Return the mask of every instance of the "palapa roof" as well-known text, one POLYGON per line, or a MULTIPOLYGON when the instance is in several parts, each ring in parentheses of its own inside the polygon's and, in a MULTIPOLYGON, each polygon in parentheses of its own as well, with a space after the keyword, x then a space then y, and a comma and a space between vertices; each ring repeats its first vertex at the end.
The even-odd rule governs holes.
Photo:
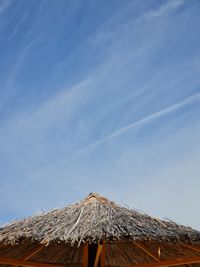
MULTIPOLYGON (((26 258, 27 253, 42 246, 42 251, 37 251, 37 255, 35 254, 31 255, 31 260, 39 262, 66 264, 69 266, 82 266, 82 260, 85 244, 101 243, 106 244, 106 262, 103 266, 127 266, 131 264, 142 263, 149 263, 156 260, 168 260, 176 258, 192 257, 200 261, 200 232, 189 227, 183 226, 171 221, 159 220, 148 215, 126 207, 120 206, 104 197, 97 194, 92 193, 83 200, 75 204, 60 209, 56 209, 44 214, 37 215, 9 223, 0 229, 0 264, 9 263, 4 260, 1 261, 1 257, 10 257, 17 260, 26 258)), ((24 266, 22 261, 19 265, 24 266)), ((195 266, 200 266, 198 262, 195 266)))
POLYGON ((7 243, 17 243, 22 239, 28 239, 42 243, 63 242, 72 245, 76 243, 80 244, 86 242, 98 242, 102 240, 129 240, 140 241, 149 240, 182 242, 200 242, 200 233, 192 228, 183 226, 170 221, 165 221, 154 218, 146 214, 139 213, 138 211, 130 209, 120 206, 113 202, 97 194, 91 193, 90 195, 80 202, 60 209, 56 209, 47 213, 40 215, 36 215, 19 221, 15 221, 0 229, 0 242, 7 243))

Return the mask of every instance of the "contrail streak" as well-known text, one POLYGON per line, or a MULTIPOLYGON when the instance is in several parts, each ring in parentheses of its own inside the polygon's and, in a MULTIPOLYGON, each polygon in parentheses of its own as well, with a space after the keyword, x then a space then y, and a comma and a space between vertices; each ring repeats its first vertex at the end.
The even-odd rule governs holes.
POLYGON ((147 116, 130 124, 125 127, 122 128, 115 131, 103 138, 96 141, 96 142, 89 144, 89 145, 78 150, 78 153, 83 152, 90 149, 95 147, 100 144, 108 140, 121 135, 126 132, 139 126, 143 126, 149 123, 166 115, 174 112, 191 104, 200 102, 200 92, 199 92, 187 98, 182 101, 178 102, 177 103, 166 108, 158 111, 147 116))

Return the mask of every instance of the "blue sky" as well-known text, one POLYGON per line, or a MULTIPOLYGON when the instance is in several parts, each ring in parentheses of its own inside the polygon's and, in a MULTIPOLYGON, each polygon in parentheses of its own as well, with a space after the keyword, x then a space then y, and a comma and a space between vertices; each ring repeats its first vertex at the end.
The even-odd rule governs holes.
POLYGON ((157 217, 170 219, 200 229, 198 207, 200 200, 200 141, 200 2, 196 0, 185 1, 181 0, 143 0, 103 0, 99 1, 49 0, 0 0, 0 184, 0 224, 34 214, 39 211, 60 207, 81 199, 92 191, 102 194, 122 204, 145 211, 157 217))

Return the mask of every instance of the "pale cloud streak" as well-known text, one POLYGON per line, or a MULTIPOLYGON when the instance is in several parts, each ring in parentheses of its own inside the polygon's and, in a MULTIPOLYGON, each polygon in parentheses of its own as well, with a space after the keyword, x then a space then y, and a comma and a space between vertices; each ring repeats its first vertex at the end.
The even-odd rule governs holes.
MULTIPOLYGON (((0 215, 4 221, 16 217, 30 215, 41 208, 45 209, 75 201, 91 191, 99 191, 114 200, 126 202, 130 206, 137 201, 156 215, 165 215, 196 226, 194 219, 189 221, 183 214, 183 209, 179 212, 180 216, 174 217, 176 210, 181 208, 179 204, 174 205, 170 213, 171 204, 166 204, 174 178, 177 187, 183 177, 183 192, 188 186, 188 176, 197 186, 198 162, 199 155, 196 151, 198 147, 199 120, 198 116, 200 98, 199 87, 200 81, 197 60, 199 56, 197 45, 199 41, 197 7, 182 1, 163 1, 161 5, 153 0, 147 2, 135 1, 128 1, 126 6, 119 1, 117 10, 111 5, 108 10, 99 3, 93 6, 87 1, 84 7, 78 2, 60 1, 44 2, 38 7, 35 1, 31 2, 35 11, 26 13, 22 6, 18 6, 21 15, 16 19, 15 27, 8 28, 8 43, 18 41, 18 50, 13 46, 14 55, 7 72, 2 72, 2 89, 6 96, 1 98, 1 111, 6 113, 0 124, 0 166, 3 179, 0 180, 0 202, 5 203, 0 209, 0 215), (162 207, 157 199, 152 197, 152 201, 146 196, 149 182, 153 185, 152 191, 154 196, 163 190, 161 184, 166 184, 166 194, 160 195, 162 207), (82 19, 78 15, 81 8, 85 8, 82 19), (94 21, 98 21, 97 25, 93 28, 94 21), (182 161, 185 169, 180 169, 182 161), (167 181, 168 176, 173 177, 167 181)), ((178 198, 172 193, 172 197, 178 204, 178 198)), ((194 199, 191 192, 191 206, 194 199)), ((188 202, 182 198, 183 203, 188 202)))
POLYGON ((145 17, 148 19, 151 19, 159 17, 163 15, 167 12, 177 8, 183 5, 185 1, 183 0, 172 0, 174 1, 169 0, 167 1, 157 9, 155 10, 149 11, 146 15, 145 13, 145 17))
POLYGON ((17 78, 20 73, 22 68, 27 62, 27 57, 31 50, 38 41, 37 37, 36 39, 34 39, 23 47, 22 51, 20 51, 17 57, 12 64, 12 65, 9 70, 9 74, 5 80, 3 86, 4 92, 0 93, 1 98, 0 99, 0 110, 1 110, 5 107, 8 102, 17 92, 19 88, 18 81, 17 83, 17 78))
POLYGON ((5 1, 1 1, 0 4, 0 14, 6 10, 8 8, 10 8, 8 7, 12 4, 13 0, 3 0, 5 1))
POLYGON ((94 148, 99 145, 109 140, 119 136, 127 132, 128 131, 133 130, 139 127, 141 127, 151 122, 164 116, 174 112, 187 106, 193 104, 200 102, 200 93, 197 93, 181 101, 162 110, 160 110, 141 119, 132 123, 127 126, 113 132, 107 136, 83 148, 78 151, 79 153, 84 152, 90 149, 94 148))

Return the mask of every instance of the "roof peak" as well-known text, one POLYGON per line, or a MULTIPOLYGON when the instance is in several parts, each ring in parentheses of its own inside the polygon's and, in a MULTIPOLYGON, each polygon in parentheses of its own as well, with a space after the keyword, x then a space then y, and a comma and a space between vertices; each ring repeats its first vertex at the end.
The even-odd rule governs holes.
POLYGON ((105 203, 110 203, 111 201, 107 198, 97 193, 93 192, 91 192, 83 201, 83 202, 88 203, 93 201, 97 201, 105 203))
POLYGON ((85 198, 91 198, 92 197, 97 198, 101 197, 99 198, 103 197, 103 196, 95 192, 93 192, 89 193, 89 195, 85 198))

